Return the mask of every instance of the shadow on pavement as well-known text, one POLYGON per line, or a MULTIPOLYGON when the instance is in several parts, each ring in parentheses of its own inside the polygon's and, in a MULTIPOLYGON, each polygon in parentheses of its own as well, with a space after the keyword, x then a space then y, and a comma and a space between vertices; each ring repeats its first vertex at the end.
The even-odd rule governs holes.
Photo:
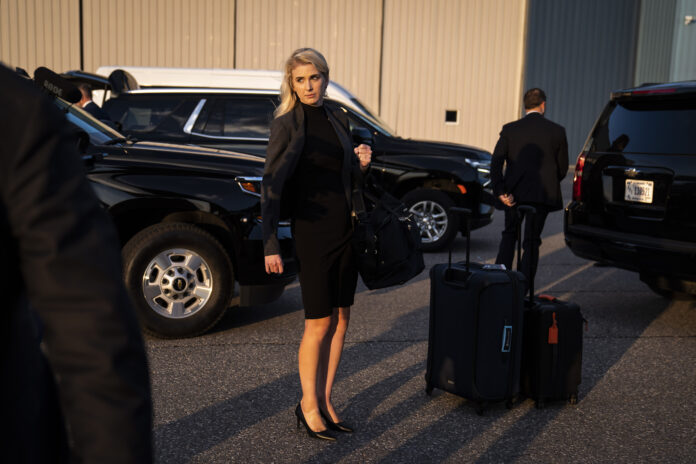
MULTIPOLYGON (((406 363, 350 397, 346 420, 358 426, 358 432, 329 446, 308 458, 306 462, 335 462, 362 453, 361 448, 376 446, 373 441, 385 433, 404 434, 411 437, 393 445, 397 448, 388 451, 380 458, 380 462, 435 462, 449 459, 453 461, 510 462, 520 457, 565 408, 582 408, 584 398, 622 357, 646 329, 668 307, 669 302, 643 292, 625 294, 625 307, 613 306, 587 286, 587 282, 601 282, 609 277, 614 278, 612 269, 589 268, 549 290, 555 294, 569 294, 567 298, 579 303, 591 327, 585 338, 583 358, 583 381, 580 386, 579 405, 571 406, 561 402, 548 404, 545 410, 535 410, 528 400, 507 411, 503 403, 492 405, 483 417, 477 416, 472 405, 465 400, 446 393, 439 393, 430 398, 424 391, 424 379, 426 348, 422 349, 422 358, 406 363), (425 427, 403 425, 419 410, 427 410, 431 405, 442 410, 452 409, 425 427), (422 381, 422 386, 385 411, 373 417, 372 413, 398 390, 411 381, 422 381), (616 321, 617 316, 627 318, 626 325, 616 321), (577 286, 585 290, 576 293, 572 290, 577 286), (593 320, 598 323, 593 330, 593 320)), ((173 422, 158 427, 154 430, 157 462, 177 463, 186 462, 271 417, 292 410, 299 397, 297 375, 291 374, 220 403, 215 404, 173 422)), ((419 323, 429 308, 419 306, 395 320, 391 328, 379 335, 380 339, 397 341, 381 342, 377 349, 370 343, 358 343, 347 347, 337 383, 411 347, 415 341, 400 340, 401 327, 419 323)), ((301 309, 299 287, 290 299, 297 305, 285 303, 239 315, 222 325, 222 330, 270 318, 301 309)), ((278 450, 283 459, 291 461, 304 459, 298 453, 313 450, 298 433, 297 449, 278 450)), ((427 270, 415 280, 427 279, 427 270)))
MULTIPOLYGON (((246 393, 198 411, 193 414, 155 428, 154 432, 156 461, 170 463, 183 463, 208 450, 260 422, 279 413, 294 407, 299 397, 297 373, 280 378, 246 393)), ((344 349, 344 359, 368 359, 368 363, 354 362, 344 362, 339 370, 337 382, 342 379, 392 356, 408 348, 409 344, 385 343, 376 356, 374 350, 370 350, 370 356, 365 356, 360 353, 365 344, 357 344, 344 349)), ((420 364, 401 371, 383 380, 368 394, 356 404, 357 412, 351 406, 351 416, 367 417, 374 406, 369 406, 366 411, 361 405, 364 400, 369 405, 377 405, 399 385, 406 381, 423 368, 420 364)), ((399 325, 410 324, 418 318, 418 314, 424 308, 418 308, 401 317, 395 322, 393 331, 398 331, 399 325)), ((389 340, 391 330, 381 335, 389 340)))

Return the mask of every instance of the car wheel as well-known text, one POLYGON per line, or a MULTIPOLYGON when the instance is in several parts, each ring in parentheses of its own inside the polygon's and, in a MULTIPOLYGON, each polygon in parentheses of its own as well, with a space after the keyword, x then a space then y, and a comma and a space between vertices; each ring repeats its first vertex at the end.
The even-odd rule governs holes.
POLYGON ((691 300, 696 299, 696 284, 691 282, 687 282, 676 279, 671 279, 668 277, 646 274, 641 274, 640 278, 653 292, 662 297, 671 300, 691 300))
POLYGON ((441 191, 430 189, 417 189, 405 195, 402 199, 416 219, 421 231, 422 251, 436 251, 449 245, 454 238, 459 227, 459 217, 448 213, 449 208, 455 205, 448 195, 441 191))
POLYGON ((660 287, 652 284, 648 284, 649 288, 655 293, 660 296, 666 299, 679 301, 690 300, 696 299, 696 295, 691 294, 660 287))
POLYGON ((230 301, 234 286, 232 266, 224 248, 212 235, 194 225, 181 223, 163 223, 146 228, 130 239, 123 249, 124 271, 124 281, 133 301, 144 331, 161 338, 175 338, 195 336, 205 332, 214 326, 223 315, 230 301))

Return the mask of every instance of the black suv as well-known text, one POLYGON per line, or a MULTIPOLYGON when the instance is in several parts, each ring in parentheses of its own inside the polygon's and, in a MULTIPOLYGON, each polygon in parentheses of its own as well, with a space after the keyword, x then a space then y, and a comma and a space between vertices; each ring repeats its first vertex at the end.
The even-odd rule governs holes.
POLYGON ((693 138, 696 134, 696 81, 650 85, 613 92, 610 101, 600 115, 577 161, 573 186, 573 199, 565 211, 565 239, 572 252, 581 257, 639 272, 640 278, 659 294, 671 297, 696 293, 696 145, 693 138))
MULTIPOLYGON (((459 231, 464 232, 464 225, 456 215, 449 215, 447 211, 452 206, 466 207, 474 212, 471 222, 472 230, 491 223, 493 198, 487 187, 489 183, 490 153, 484 150, 458 144, 420 141, 396 137, 388 127, 368 110, 360 111, 355 108, 364 108, 359 101, 353 100, 355 107, 333 100, 348 116, 352 130, 361 128, 369 132, 373 151, 372 176, 374 181, 404 201, 417 218, 421 228, 423 249, 427 251, 440 249, 448 245, 459 231)), ((278 90, 238 89, 140 87, 132 76, 119 68, 107 77, 76 71, 65 73, 72 79, 90 80, 96 89, 111 90, 111 98, 105 101, 103 107, 123 133, 138 139, 192 144, 264 155, 269 135, 269 128, 279 96, 278 90)))
MULTIPOLYGON (((286 285, 294 280, 296 272, 289 225, 282 225, 279 230, 286 272, 280 277, 267 275, 264 268, 260 212, 260 183, 265 159, 252 155, 196 147, 129 140, 69 102, 55 96, 55 103, 62 109, 73 126, 88 168, 87 176, 102 205, 111 215, 123 244, 124 278, 145 331, 166 338, 193 336, 207 331, 219 320, 231 304, 246 306, 266 303, 278 299, 286 285), (235 298, 235 284, 239 285, 239 294, 235 298)), ((71 88, 71 84, 50 72, 55 83, 46 85, 48 90, 71 88)), ((47 82, 43 77, 36 82, 47 82)))

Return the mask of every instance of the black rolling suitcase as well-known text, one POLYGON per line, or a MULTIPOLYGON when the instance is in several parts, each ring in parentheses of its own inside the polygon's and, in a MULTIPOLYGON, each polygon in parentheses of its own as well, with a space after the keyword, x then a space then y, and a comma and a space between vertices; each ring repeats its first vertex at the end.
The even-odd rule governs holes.
MULTIPOLYGON (((573 404, 577 403, 578 387, 581 382, 583 327, 586 323, 577 304, 563 301, 546 295, 534 296, 534 282, 529 282, 529 299, 526 303, 524 318, 521 382, 521 395, 535 400, 536 408, 543 408, 546 401, 565 400, 573 404)), ((533 208, 528 212, 533 214, 533 208)))
POLYGON ((426 377, 426 392, 430 395, 435 387, 477 402, 477 414, 482 414, 485 406, 490 402, 505 401, 510 408, 519 390, 524 296, 527 287, 524 275, 518 272, 500 269, 495 266, 470 263, 470 237, 468 224, 470 211, 460 208, 451 209, 466 214, 467 228, 467 257, 465 263, 451 264, 451 249, 448 263, 433 266, 430 271, 431 287, 429 337, 426 377))

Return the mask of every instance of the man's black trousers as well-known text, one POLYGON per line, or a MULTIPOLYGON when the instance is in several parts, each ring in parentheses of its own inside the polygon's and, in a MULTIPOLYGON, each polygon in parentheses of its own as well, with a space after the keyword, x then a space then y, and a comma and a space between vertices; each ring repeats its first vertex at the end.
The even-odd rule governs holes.
MULTIPOLYGON (((523 251, 520 269, 527 278, 531 279, 535 276, 539 257, 539 248, 541 244, 541 234, 547 217, 550 210, 548 206, 536 204, 529 204, 536 209, 536 214, 531 218, 525 217, 522 245, 523 251)), ((505 226, 503 231, 496 262, 498 264, 504 264, 508 269, 512 269, 512 265, 516 250, 518 219, 517 205, 511 208, 505 208, 505 226)))

